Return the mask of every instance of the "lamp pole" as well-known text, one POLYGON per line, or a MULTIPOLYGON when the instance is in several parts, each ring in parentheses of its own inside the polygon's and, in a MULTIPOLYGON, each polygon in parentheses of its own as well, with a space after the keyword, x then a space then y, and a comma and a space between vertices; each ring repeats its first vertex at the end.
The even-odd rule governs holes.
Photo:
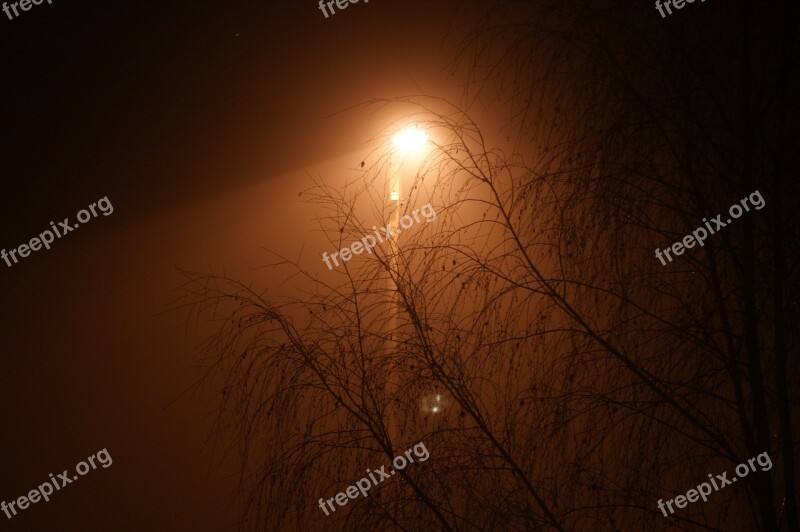
POLYGON ((399 233, 398 235, 400 212, 402 204, 401 195, 400 163, 393 167, 390 158, 390 201, 392 211, 390 217, 391 228, 395 228, 395 235, 389 240, 389 269, 388 288, 392 295, 392 300, 390 305, 389 326, 389 374, 387 378, 387 395, 389 399, 389 407, 387 411, 387 429, 391 447, 395 446, 399 437, 397 416, 399 412, 395 404, 398 386, 394 380, 397 374, 396 367, 396 360, 399 349, 399 333, 398 329, 400 309, 400 293, 397 281, 399 277, 399 233))

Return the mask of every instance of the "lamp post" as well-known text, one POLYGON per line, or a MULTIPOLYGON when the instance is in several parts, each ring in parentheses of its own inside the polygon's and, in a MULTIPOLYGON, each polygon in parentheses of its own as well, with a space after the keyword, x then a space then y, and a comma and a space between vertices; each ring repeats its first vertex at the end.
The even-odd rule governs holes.
MULTIPOLYGON (((389 352, 396 352, 398 344, 398 331, 399 315, 402 310, 400 291, 395 279, 399 279, 399 228, 400 214, 403 204, 400 168, 400 164, 392 167, 390 158, 390 201, 392 205, 392 210, 390 218, 392 227, 396 229, 394 237, 390 240, 389 273, 389 290, 393 292, 393 308, 390 313, 389 326, 389 352)), ((393 138, 393 144, 397 151, 407 155, 423 147, 428 139, 426 132, 410 127, 397 132, 393 138)), ((393 446, 399 436, 397 429, 397 416, 392 405, 396 395, 396 386, 393 380, 395 373, 394 362, 390 362, 390 373, 388 377, 386 389, 390 400, 388 412, 388 429, 390 444, 393 446)))

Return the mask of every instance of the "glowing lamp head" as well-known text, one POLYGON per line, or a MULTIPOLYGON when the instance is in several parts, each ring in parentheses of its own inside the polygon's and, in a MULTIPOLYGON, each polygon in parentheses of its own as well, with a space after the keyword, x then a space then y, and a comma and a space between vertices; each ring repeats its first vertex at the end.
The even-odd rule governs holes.
POLYGON ((398 150, 409 153, 422 147, 427 141, 428 137, 425 132, 412 127, 399 131, 393 138, 393 144, 398 150))

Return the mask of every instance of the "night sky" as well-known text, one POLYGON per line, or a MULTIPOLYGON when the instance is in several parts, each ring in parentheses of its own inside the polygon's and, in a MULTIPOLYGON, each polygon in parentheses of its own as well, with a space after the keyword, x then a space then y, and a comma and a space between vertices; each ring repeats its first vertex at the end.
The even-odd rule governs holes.
POLYGON ((57 2, 35 6, 13 21, 2 20, 3 136, 3 242, 6 248, 20 244, 106 195, 115 210, 2 272, 5 361, 0 380, 5 428, 0 434, 4 455, 2 495, 11 500, 96 451, 107 447, 114 465, 1 526, 17 530, 221 530, 235 522, 235 480, 212 451, 217 392, 183 395, 199 379, 197 352, 205 333, 188 326, 185 314, 165 313, 182 278, 177 268, 241 270, 246 273, 268 260, 260 248, 267 245, 295 255, 308 235, 313 211, 299 203, 297 193, 311 186, 304 170, 336 159, 353 168, 378 123, 366 112, 325 118, 372 98, 448 87, 449 50, 442 50, 443 32, 453 13, 453 3, 408 2, 403 8, 375 0, 347 10, 327 21, 313 3, 123 2, 57 2), (417 61, 419 55, 440 60, 417 61))

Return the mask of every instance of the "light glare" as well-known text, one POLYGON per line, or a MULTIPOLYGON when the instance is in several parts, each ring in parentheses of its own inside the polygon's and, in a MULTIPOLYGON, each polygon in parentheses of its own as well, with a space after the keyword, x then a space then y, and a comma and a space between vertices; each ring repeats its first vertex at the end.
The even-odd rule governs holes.
POLYGON ((394 135, 393 142, 394 146, 398 149, 405 152, 411 152, 423 146, 427 141, 427 134, 423 131, 413 128, 407 128, 394 135))

